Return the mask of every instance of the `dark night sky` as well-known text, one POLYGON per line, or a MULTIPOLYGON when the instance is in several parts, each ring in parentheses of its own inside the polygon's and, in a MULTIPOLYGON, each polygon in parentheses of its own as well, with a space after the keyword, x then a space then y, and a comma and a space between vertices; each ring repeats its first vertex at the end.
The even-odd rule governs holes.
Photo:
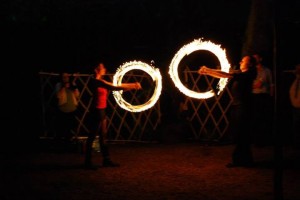
MULTIPOLYGON (((174 0, 170 1, 156 0, 57 0, 50 1, 41 0, 12 0, 3 2, 2 27, 2 47, 4 51, 3 70, 1 84, 4 94, 13 98, 4 98, 6 103, 12 103, 7 115, 2 116, 21 123, 19 130, 23 125, 30 126, 17 120, 19 116, 29 115, 36 115, 30 110, 39 103, 39 88, 38 71, 57 72, 62 71, 88 73, 92 71, 95 64, 101 60, 105 62, 107 67, 112 71, 122 63, 131 60, 141 60, 147 62, 154 60, 157 66, 162 70, 166 70, 173 56, 183 45, 201 37, 223 46, 226 50, 228 58, 231 64, 235 64, 239 61, 250 4, 250 0, 174 0), (13 89, 5 86, 13 81, 15 85, 13 89)), ((300 20, 299 13, 299 2, 295 0, 278 1, 276 8, 278 40, 281 59, 280 67, 291 69, 295 63, 299 62, 299 24, 300 20)))
POLYGON ((75 70, 84 71, 87 66, 93 65, 100 60, 105 60, 108 66, 115 67, 126 61, 133 59, 149 61, 154 60, 162 67, 167 67, 172 57, 181 46, 194 39, 202 37, 224 46, 230 55, 234 59, 233 55, 239 53, 249 10, 249 1, 188 1, 178 0, 168 1, 146 0, 114 1, 110 0, 66 1, 39 1, 32 3, 25 1, 12 1, 7 20, 12 31, 8 34, 13 37, 13 46, 17 45, 18 49, 16 53, 17 57, 21 56, 29 60, 32 68, 50 71, 63 68, 69 70, 76 68, 75 70))
MULTIPOLYGON (((7 38, 2 39, 9 41, 7 46, 10 54, 15 61, 22 59, 21 63, 28 63, 29 67, 37 71, 41 70, 50 71, 62 70, 89 71, 98 60, 104 60, 108 67, 114 68, 126 61, 134 59, 147 61, 155 60, 159 68, 166 68, 173 56, 180 47, 194 39, 202 37, 221 45, 226 49, 228 58, 232 64, 236 64, 239 60, 251 0, 235 0, 231 1, 223 0, 175 0, 169 1, 147 0, 85 0, 21 1, 12 0, 5 4, 5 25, 7 25, 7 38)), ((296 0, 277 1, 277 29, 279 38, 277 42, 286 47, 293 41, 299 44, 298 34, 299 20, 298 12, 299 4, 296 0)))

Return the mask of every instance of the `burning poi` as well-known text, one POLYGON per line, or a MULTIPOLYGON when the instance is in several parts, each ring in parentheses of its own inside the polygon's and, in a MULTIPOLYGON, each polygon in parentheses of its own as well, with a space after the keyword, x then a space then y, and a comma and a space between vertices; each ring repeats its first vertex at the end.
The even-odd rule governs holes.
MULTIPOLYGON (((229 72, 230 66, 230 65, 226 57, 226 55, 225 50, 220 47, 220 45, 217 45, 209 41, 203 41, 202 39, 198 39, 188 44, 183 46, 175 55, 173 58, 169 67, 169 74, 175 85, 181 92, 187 96, 194 98, 201 99, 205 99, 214 96, 214 91, 210 90, 206 92, 197 92, 189 89, 183 85, 179 77, 178 71, 178 67, 181 60, 186 56, 190 54, 195 51, 202 50, 206 50, 211 52, 215 54, 219 61, 221 66, 221 70, 225 72, 229 72)), ((218 90, 219 88, 218 94, 223 90, 227 83, 228 79, 226 78, 220 78, 219 82, 218 83, 218 90)))
POLYGON ((154 82, 155 82, 155 86, 154 91, 152 96, 148 101, 143 104, 139 105, 133 105, 122 98, 122 95, 123 91, 113 91, 113 95, 118 105, 124 109, 128 111, 135 112, 139 112, 144 111, 150 108, 155 105, 155 104, 159 98, 162 90, 162 78, 159 69, 153 67, 143 62, 139 61, 132 61, 122 64, 116 71, 116 72, 113 77, 113 84, 117 85, 121 85, 123 77, 126 73, 132 70, 141 70, 149 74, 154 82))

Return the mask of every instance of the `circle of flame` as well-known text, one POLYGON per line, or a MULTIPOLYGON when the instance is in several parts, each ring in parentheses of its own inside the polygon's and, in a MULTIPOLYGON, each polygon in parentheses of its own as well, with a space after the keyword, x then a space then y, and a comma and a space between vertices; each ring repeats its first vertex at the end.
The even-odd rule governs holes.
MULTIPOLYGON (((188 55, 195 51, 202 50, 206 50, 211 52, 215 54, 219 61, 221 66, 221 70, 229 73, 230 65, 226 57, 226 51, 219 46, 221 45, 217 45, 209 41, 202 41, 202 39, 198 39, 188 44, 183 46, 175 55, 173 58, 169 67, 169 74, 175 85, 181 92, 187 96, 199 99, 205 99, 214 96, 214 94, 213 90, 210 90, 206 92, 197 92, 189 89, 184 86, 181 81, 178 74, 178 66, 183 57, 188 55)), ((228 79, 226 78, 220 78, 219 82, 218 83, 218 87, 219 89, 218 94, 223 90, 227 83, 228 79)))
POLYGON ((123 76, 128 72, 132 70, 141 70, 149 74, 156 85, 152 96, 148 101, 143 104, 139 105, 133 105, 123 99, 122 96, 123 91, 113 91, 113 95, 115 99, 119 106, 126 110, 133 112, 139 112, 144 111, 150 108, 156 103, 160 96, 162 89, 162 77, 160 73, 159 69, 153 67, 143 62, 139 61, 132 61, 122 64, 116 71, 116 72, 113 77, 113 84, 116 85, 121 85, 122 83, 123 76))

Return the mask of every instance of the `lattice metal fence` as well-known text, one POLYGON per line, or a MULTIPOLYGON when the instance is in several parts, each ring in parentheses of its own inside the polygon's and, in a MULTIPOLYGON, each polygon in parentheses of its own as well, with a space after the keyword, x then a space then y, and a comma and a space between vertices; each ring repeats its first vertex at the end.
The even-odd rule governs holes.
MULTIPOLYGON (((228 133, 229 127, 228 114, 229 116, 229 108, 232 102, 232 96, 228 87, 225 87, 223 91, 219 95, 215 95, 215 96, 208 99, 195 99, 187 97, 184 100, 184 104, 187 109, 187 119, 190 126, 190 130, 195 138, 204 141, 218 141, 224 137, 228 133)), ((202 91, 213 90, 216 94, 218 89, 217 86, 219 79, 214 78, 208 76, 200 75, 195 71, 191 71, 187 66, 184 71, 184 79, 186 87, 187 87, 195 91, 202 91)))
MULTIPOLYGON (((220 94, 208 99, 196 99, 184 97, 182 103, 186 109, 185 110, 186 121, 189 126, 189 130, 183 130, 193 139, 203 141, 218 141, 227 134, 229 126, 228 115, 229 108, 232 102, 232 96, 227 86, 220 94)), ((110 91, 107 110, 109 137, 111 141, 149 141, 158 137, 154 134, 165 134, 155 131, 159 127, 164 126, 161 122, 161 110, 159 101, 150 109, 142 112, 136 113, 129 112, 119 107, 110 91)), ((52 137, 56 134, 54 126, 55 118, 55 110, 56 106, 54 90, 55 85, 59 80, 58 74, 52 73, 40 72, 43 123, 44 131, 41 137, 52 137)), ((78 125, 74 133, 74 137, 85 137, 89 131, 87 124, 87 117, 92 101, 92 94, 88 86, 91 76, 90 74, 79 74, 76 83, 80 91, 80 97, 77 117, 78 125)), ((153 88, 153 83, 150 76, 143 72, 142 74, 127 73, 123 80, 125 82, 140 81, 144 89, 142 91, 128 91, 127 97, 123 96, 129 102, 143 103, 142 101, 151 97, 153 90, 146 88, 153 88)), ((195 91, 206 91, 211 89, 216 91, 218 79, 207 76, 200 75, 186 67, 183 79, 187 87, 195 91)), ((112 79, 113 75, 109 74, 107 78, 112 79)), ((172 138, 172 135, 167 136, 172 138)))
MULTIPOLYGON (((131 140, 136 141, 148 141, 153 139, 155 131, 160 122, 161 117, 160 108, 160 102, 158 101, 152 108, 142 112, 129 112, 119 107, 114 98, 111 91, 110 91, 108 99, 108 106, 107 110, 108 122, 109 139, 113 141, 118 141, 122 140, 129 141, 131 140)), ((40 72, 42 108, 43 126, 43 133, 40 137, 50 138, 55 137, 56 133, 55 127, 56 109, 55 85, 59 80, 59 74, 55 73, 40 72)), ((88 85, 91 78, 91 74, 77 74, 76 84, 78 87, 80 92, 79 105, 77 111, 76 117, 78 124, 76 130, 72 130, 75 138, 86 137, 89 132, 88 121, 88 114, 93 98, 92 93, 88 85)), ((136 73, 130 72, 123 77, 123 82, 133 82, 137 81, 140 82, 144 89, 140 91, 127 91, 123 93, 124 97, 123 98, 128 102, 138 105, 144 103, 143 101, 147 101, 152 95, 154 91, 150 88, 154 88, 152 78, 146 73, 141 71, 136 73)), ((109 74, 106 77, 112 81, 113 75, 109 74)))

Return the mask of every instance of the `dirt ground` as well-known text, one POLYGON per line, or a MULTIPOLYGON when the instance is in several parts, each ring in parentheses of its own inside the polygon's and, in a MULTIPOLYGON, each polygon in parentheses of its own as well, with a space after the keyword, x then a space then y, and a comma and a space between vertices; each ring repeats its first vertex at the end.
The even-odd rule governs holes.
MULTIPOLYGON (((300 200, 300 165, 296 162, 300 160, 300 151, 290 147, 283 147, 283 169, 282 176, 276 176, 274 168, 274 147, 253 147, 254 156, 256 163, 253 168, 226 168, 225 165, 229 162, 233 145, 210 145, 193 142, 167 144, 157 143, 125 143, 111 144, 111 151, 112 159, 122 165, 118 168, 100 168, 96 170, 84 170, 82 166, 84 155, 79 151, 56 151, 52 149, 23 153, 16 153, 12 155, 2 155, 0 200, 21 200, 25 199, 36 200, 90 200, 117 199, 146 200, 150 199, 167 200, 199 199, 204 200, 266 200, 279 199, 277 193, 283 192, 283 200, 300 200), (283 189, 274 193, 277 184, 283 189), (283 180, 278 182, 278 178, 283 180)), ((94 162, 100 165, 101 161, 100 153, 94 151, 94 162)))

